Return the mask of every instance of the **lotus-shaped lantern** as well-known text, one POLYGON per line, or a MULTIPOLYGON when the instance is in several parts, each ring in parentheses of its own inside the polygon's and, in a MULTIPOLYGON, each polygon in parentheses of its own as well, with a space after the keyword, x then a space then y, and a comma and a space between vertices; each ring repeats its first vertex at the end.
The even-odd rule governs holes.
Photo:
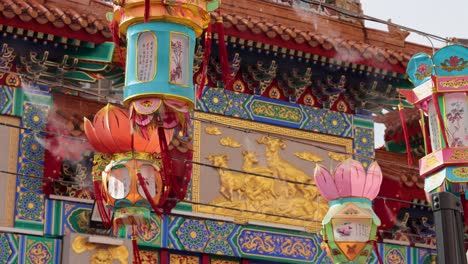
POLYGON ((317 165, 314 175, 315 181, 320 193, 325 199, 329 201, 330 208, 322 222, 323 227, 322 234, 324 242, 322 245, 327 252, 330 258, 336 263, 367 263, 367 260, 371 253, 373 244, 376 238, 377 228, 380 224, 380 220, 374 212, 372 208, 372 201, 378 194, 382 180, 382 174, 379 165, 375 162, 371 164, 366 172, 360 162, 350 159, 348 159, 337 166, 333 175, 321 165, 317 165))

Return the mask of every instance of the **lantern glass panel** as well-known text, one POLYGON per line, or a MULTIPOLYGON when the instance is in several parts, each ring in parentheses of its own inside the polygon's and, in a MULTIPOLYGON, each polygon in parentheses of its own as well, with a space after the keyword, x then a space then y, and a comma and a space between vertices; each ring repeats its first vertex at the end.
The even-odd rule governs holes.
POLYGON ((137 42, 137 64, 136 62, 137 70, 137 79, 141 82, 147 82, 152 81, 155 77, 156 73, 156 69, 157 63, 156 64, 157 56, 157 41, 156 36, 153 32, 149 31, 144 31, 139 34, 137 42))
POLYGON ((353 218, 342 219, 338 218, 338 219, 332 219, 333 233, 335 241, 341 242, 345 241, 348 242, 364 242, 369 241, 372 224, 371 218, 359 218, 351 219, 353 218))
POLYGON ((130 190, 131 180, 129 173, 128 168, 124 166, 116 166, 111 169, 111 170, 108 183, 108 191, 111 197, 115 199, 121 199, 127 196, 130 190))
MULTIPOLYGON (((150 194, 153 198, 156 194, 156 185, 155 178, 156 170, 153 166, 149 165, 141 165, 140 170, 141 174, 146 184, 146 187, 150 194)), ((145 194, 140 184, 138 184, 138 192, 139 192, 141 196, 145 197, 145 194)))
POLYGON ((444 95, 445 109, 445 114, 448 133, 448 139, 450 147, 468 146, 468 109, 467 98, 465 93, 448 93, 444 95))
POLYGON ((433 152, 437 150, 441 149, 441 137, 437 113, 434 104, 431 100, 428 104, 428 117, 429 125, 430 137, 432 149, 433 152))

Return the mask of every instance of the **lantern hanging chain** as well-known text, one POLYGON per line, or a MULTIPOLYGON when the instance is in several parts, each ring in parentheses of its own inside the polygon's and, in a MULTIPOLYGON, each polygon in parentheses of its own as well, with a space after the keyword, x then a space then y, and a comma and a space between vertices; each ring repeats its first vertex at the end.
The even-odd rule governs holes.
MULTIPOLYGON (((337 7, 333 5, 314 0, 298 0, 304 3, 320 6, 334 11, 340 14, 353 18, 366 20, 394 27, 411 32, 421 35, 427 38, 431 38, 439 41, 453 44, 454 40, 444 37, 414 29, 409 27, 404 26, 388 21, 367 15, 362 14, 354 12, 351 12, 345 9, 337 7)), ((460 42, 455 42, 458 43, 460 42)))

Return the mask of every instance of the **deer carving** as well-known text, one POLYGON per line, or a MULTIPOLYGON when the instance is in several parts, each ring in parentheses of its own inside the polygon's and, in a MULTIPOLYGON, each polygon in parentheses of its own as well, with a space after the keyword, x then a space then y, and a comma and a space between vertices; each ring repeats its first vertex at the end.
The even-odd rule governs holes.
POLYGON ((307 183, 313 182, 312 178, 300 169, 281 157, 280 150, 285 149, 286 145, 284 140, 267 136, 263 136, 261 139, 257 140, 257 143, 266 145, 266 160, 268 168, 273 171, 273 175, 281 179, 285 179, 290 180, 307 183))
POLYGON ((243 199, 245 192, 245 185, 246 175, 242 173, 227 170, 224 168, 228 168, 228 156, 224 154, 218 155, 209 155, 207 158, 214 166, 218 167, 217 169, 220 179, 220 192, 227 200, 234 201, 235 195, 234 197, 235 192, 237 195, 237 199, 243 199))
MULTIPOLYGON (((278 198, 280 196, 277 190, 278 188, 277 183, 274 179, 264 178, 259 176, 247 174, 245 184, 246 197, 250 200, 262 200, 274 198, 278 198)), ((269 168, 258 165, 258 161, 256 152, 244 150, 242 153, 244 158, 244 163, 241 169, 247 173, 253 173, 266 176, 273 176, 273 171, 269 168)))

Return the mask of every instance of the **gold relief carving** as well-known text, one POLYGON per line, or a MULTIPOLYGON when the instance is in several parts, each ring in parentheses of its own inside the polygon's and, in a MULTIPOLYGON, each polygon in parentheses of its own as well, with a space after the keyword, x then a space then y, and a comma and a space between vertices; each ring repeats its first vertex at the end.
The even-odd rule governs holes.
POLYGON ((214 126, 207 126, 205 129, 205 133, 211 135, 221 135, 222 133, 219 129, 218 127, 214 126))
POLYGON ((451 161, 468 160, 468 150, 464 149, 465 150, 455 150, 451 156, 450 159, 451 161))
POLYGON ((242 146, 242 144, 241 144, 235 140, 231 137, 227 136, 229 137, 224 137, 220 139, 220 144, 224 146, 230 146, 228 147, 238 148, 242 146))
POLYGON ((80 254, 87 251, 94 251, 90 258, 90 264, 113 264, 114 260, 118 260, 122 264, 128 263, 129 252, 126 246, 107 246, 90 243, 88 242, 86 237, 80 236, 76 236, 72 243, 72 248, 75 253, 80 254))
POLYGON ((199 258, 195 256, 179 255, 175 254, 171 254, 170 257, 170 264, 199 264, 199 258))
MULTIPOLYGON (((204 148, 203 157, 200 150, 202 134, 201 136, 203 120, 221 124, 220 132, 225 133, 225 126, 230 128, 251 129, 257 132, 265 132, 271 135, 276 134, 303 140, 311 141, 339 146, 343 152, 352 153, 352 140, 338 137, 243 120, 196 112, 194 124, 194 154, 194 160, 209 163, 221 168, 216 169, 215 176, 220 177, 219 190, 220 196, 209 199, 208 203, 226 208, 218 208, 202 205, 194 205, 194 211, 213 214, 231 216, 236 219, 264 221, 305 227, 308 232, 317 232, 321 227, 320 222, 328 210, 328 204, 318 193, 317 188, 313 185, 313 178, 285 158, 281 156, 280 151, 287 150, 287 142, 274 136, 264 137, 260 134, 253 133, 248 136, 254 144, 248 146, 252 149, 244 149, 238 154, 227 149, 209 152, 204 148), (304 182, 310 185, 288 183, 281 180, 304 182), (265 162, 264 166, 258 164, 259 157, 265 162), (236 168, 242 171, 233 171, 222 168, 236 168), (256 176, 248 173, 264 175, 271 178, 256 176), (236 160, 237 166, 232 165, 236 160), (281 215, 289 217, 284 219, 281 215), (233 207, 237 210, 229 210, 233 207), (239 156, 243 158, 239 161, 239 156)), ((203 167, 203 178, 207 172, 205 167, 194 165, 193 170, 193 192, 194 201, 200 202, 200 175, 203 167)), ((291 157, 294 152, 289 152, 291 157)))
POLYGON ((328 156, 332 159, 339 162, 342 162, 351 157, 350 156, 350 155, 343 154, 332 152, 328 152, 328 156))
POLYGON ((301 159, 314 162, 319 162, 323 161, 323 158, 311 152, 296 152, 295 155, 296 156, 301 159))

